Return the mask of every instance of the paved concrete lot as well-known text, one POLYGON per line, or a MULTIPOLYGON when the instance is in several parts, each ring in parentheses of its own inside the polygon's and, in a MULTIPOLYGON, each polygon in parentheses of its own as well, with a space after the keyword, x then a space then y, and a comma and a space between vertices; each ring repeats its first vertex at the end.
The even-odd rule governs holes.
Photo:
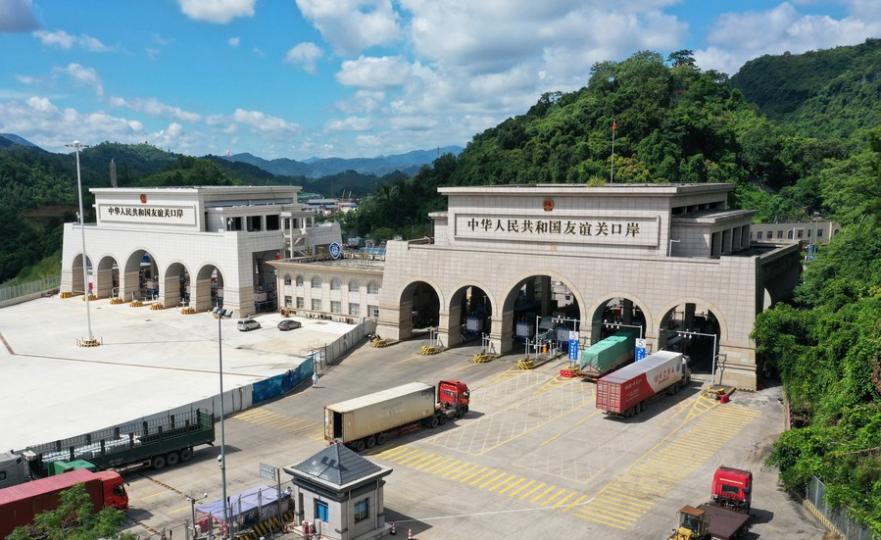
MULTIPOLYGON (((733 402, 725 405, 701 397, 697 387, 654 401, 642 415, 627 421, 611 420, 595 410, 593 384, 558 378, 559 362, 526 372, 512 369, 515 357, 481 365, 469 364, 475 348, 463 347, 425 358, 416 354, 423 342, 409 341, 383 350, 363 346, 326 374, 316 387, 234 416, 227 423, 229 494, 266 483, 257 476, 260 462, 280 466, 296 463, 322 448, 322 405, 411 381, 435 383, 442 378, 460 378, 472 387, 472 407, 467 417, 436 430, 422 430, 367 452, 370 458, 394 468, 385 488, 387 518, 398 522, 400 531, 409 527, 417 538, 545 538, 662 539, 675 524, 678 507, 707 501, 712 472, 719 464, 748 468, 755 472, 754 511, 756 518, 749 538, 821 539, 823 532, 799 506, 778 489, 776 472, 762 465, 770 445, 782 427, 782 412, 777 389, 735 395, 733 402)), ((133 525, 131 530, 141 534, 181 524, 191 513, 184 494, 220 498, 217 447, 198 450, 193 462, 180 468, 130 475, 131 518, 150 528, 133 525)))
MULTIPOLYGON (((0 310, 0 332, 5 343, 0 348, 0 379, 4 380, 3 401, 17 405, 0 407, 0 449, 21 448, 99 429, 209 397, 217 394, 217 323, 209 312, 184 316, 176 309, 153 311, 147 307, 131 308, 126 304, 110 305, 108 299, 92 302, 92 323, 94 335, 102 338, 105 345, 95 348, 79 348, 75 341, 87 334, 84 308, 81 296, 65 300, 53 297, 39 299, 0 310)), ((250 332, 237 332, 235 320, 223 320, 223 338, 225 387, 232 388, 254 382, 296 366, 309 347, 332 341, 353 327, 340 323, 302 318, 303 328, 285 333, 276 329, 280 314, 267 314, 256 317, 264 327, 250 332)))

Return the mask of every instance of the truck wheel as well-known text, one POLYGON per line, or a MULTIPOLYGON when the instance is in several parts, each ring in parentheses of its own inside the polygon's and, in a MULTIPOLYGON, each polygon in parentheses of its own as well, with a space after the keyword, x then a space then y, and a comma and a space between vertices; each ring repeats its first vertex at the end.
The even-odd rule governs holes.
POLYGON ((166 462, 167 466, 173 466, 177 465, 180 460, 180 455, 176 452, 171 452, 166 455, 166 462))
POLYGON ((166 460, 164 456, 160 455, 152 458, 151 465, 154 470, 159 470, 164 468, 166 464, 166 460))
POLYGON ((376 444, 381 446, 382 445, 386 442, 386 436, 384 433, 380 433, 376 435, 376 444))
POLYGON ((354 449, 355 451, 360 453, 361 452, 365 449, 365 440, 361 439, 353 443, 354 449))
POLYGON ((429 427, 432 429, 437 428, 439 424, 439 421, 437 416, 433 416, 429 421, 429 427))
POLYGON ((376 446, 376 438, 375 436, 371 436, 367 439, 366 444, 366 448, 371 449, 375 446, 376 446))
POLYGON ((448 419, 446 415, 442 415, 439 419, 439 425, 445 425, 448 419))
POLYGON ((189 461, 192 457, 193 456, 193 452, 192 448, 185 448, 180 451, 179 455, 180 459, 181 462, 185 462, 189 461))

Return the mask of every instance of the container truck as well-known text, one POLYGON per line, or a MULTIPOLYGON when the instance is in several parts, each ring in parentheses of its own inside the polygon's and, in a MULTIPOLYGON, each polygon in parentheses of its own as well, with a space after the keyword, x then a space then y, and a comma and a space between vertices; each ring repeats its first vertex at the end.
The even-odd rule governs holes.
POLYGON ((470 401, 470 393, 467 385, 459 380, 439 381, 437 387, 423 383, 411 383, 330 405, 325 406, 325 439, 330 442, 341 442, 357 452, 383 444, 389 437, 402 431, 408 431, 419 426, 434 428, 450 419, 460 417, 468 412, 470 401))
POLYGON ((594 381, 606 374, 632 361, 634 353, 635 339, 638 332, 629 329, 620 331, 592 345, 584 350, 577 366, 584 379, 594 381))
MULTIPOLYGON (((11 454, 22 458, 27 464, 26 474, 16 476, 18 482, 55 475, 75 468, 89 468, 90 463, 97 470, 113 469, 123 471, 144 467, 159 469, 192 459, 194 448, 204 444, 212 444, 215 438, 213 415, 196 410, 140 422, 135 422, 66 439, 29 447, 25 450, 11 454)), ((5 461, 0 457, 0 472, 5 461)))
POLYGON ((731 540, 739 537, 748 527, 751 520, 750 512, 751 506, 752 475, 750 471, 722 466, 715 471, 711 488, 711 502, 702 504, 697 507, 685 506, 680 509, 678 527, 672 531, 669 540, 731 540))
POLYGON ((631 364, 598 379, 596 391, 596 407, 607 414, 628 417, 643 411, 648 400, 665 390, 672 395, 691 380, 687 357, 680 353, 665 351, 659 351, 636 363, 631 364))
POLYGON ((30 524, 38 513, 57 508, 59 504, 59 493, 78 484, 84 484, 93 506, 95 512, 109 506, 124 510, 128 509, 128 498, 121 475, 113 471, 92 472, 87 470, 75 470, 70 472, 9 487, 0 489, 0 538, 6 538, 15 528, 30 524))

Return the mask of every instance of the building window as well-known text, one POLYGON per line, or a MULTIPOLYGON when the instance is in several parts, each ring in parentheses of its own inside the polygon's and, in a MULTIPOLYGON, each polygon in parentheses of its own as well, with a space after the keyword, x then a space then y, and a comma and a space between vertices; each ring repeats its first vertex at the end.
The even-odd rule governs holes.
POLYGON ((314 510, 313 519, 318 520, 325 522, 329 522, 329 510, 328 505, 325 501, 314 500, 314 510))
POLYGON ((356 303, 349 303, 349 315, 354 316, 360 316, 360 304, 356 303))
POLYGON ((262 226, 261 222, 262 216, 246 216, 247 232, 253 232, 262 230, 262 226))
POLYGON ((823 230, 821 229, 817 229, 816 236, 818 238, 822 237, 823 235, 823 230))
POLYGON ((293 306, 292 299, 292 297, 290 296, 285 296, 284 299, 284 305, 289 308, 293 306))
POLYGON ((321 311, 322 309, 322 300, 320 299, 312 299, 311 303, 311 307, 312 311, 321 311))
POLYGON ((340 290, 341 288, 341 281, 338 279, 334 278, 331 282, 331 290, 340 290))
POLYGON ((367 289, 368 294, 375 294, 379 293, 379 285, 378 283, 374 281, 370 281, 368 284, 367 289))
POLYGON ((806 232, 807 237, 810 238, 812 237, 812 232, 814 232, 810 229, 807 229, 806 232))
POLYGON ((787 233, 787 238, 789 239, 793 239, 793 231, 791 230, 790 229, 787 233))
POLYGON ((299 309, 303 309, 304 307, 304 298, 302 297, 297 297, 296 300, 296 307, 299 309))
POLYGON ((378 306, 370 305, 368 305, 367 309, 369 317, 378 318, 379 314, 379 310, 378 306))
POLYGON ((354 519, 356 523, 369 519, 369 497, 355 503, 354 508, 354 519))
POLYGON ((803 236, 803 230, 799 229, 797 232, 797 238, 801 239, 803 236))
POLYGON ((285 274, 284 279, 284 285, 291 285, 292 280, 290 274, 285 274))
POLYGON ((311 279, 311 288, 321 288, 322 282, 320 277, 316 276, 311 279))
POLYGON ((759 240, 761 240, 763 236, 763 235, 762 231, 758 231, 757 233, 756 231, 756 238, 759 240))
POLYGON ((304 282, 304 279, 302 275, 298 275, 297 277, 296 275, 295 282, 296 286, 300 287, 303 286, 304 282))
POLYGON ((777 237, 778 239, 782 239, 783 237, 783 232, 782 230, 778 230, 777 233, 777 237))
POLYGON ((242 230, 242 217, 231 217, 226 219, 226 231, 238 231, 242 230))
POLYGON ((291 222, 290 218, 284 218, 283 223, 285 231, 286 230, 290 229, 290 226, 291 222))
POLYGON ((355 280, 353 280, 348 283, 348 288, 349 292, 358 292, 358 291, 360 287, 359 282, 355 280))
POLYGON ((280 230, 280 219, 279 215, 266 215, 266 231, 280 230))
POLYGON ((341 302, 337 301, 331 301, 331 313, 338 314, 342 313, 341 312, 341 302))

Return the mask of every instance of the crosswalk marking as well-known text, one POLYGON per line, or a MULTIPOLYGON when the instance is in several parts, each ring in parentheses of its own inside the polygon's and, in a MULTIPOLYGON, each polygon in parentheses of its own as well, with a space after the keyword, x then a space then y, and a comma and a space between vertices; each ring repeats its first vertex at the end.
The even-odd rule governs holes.
POLYGON ((597 524, 624 530, 630 529, 669 491, 727 444, 736 434, 754 420, 760 413, 756 410, 732 404, 724 407, 703 404, 691 406, 688 417, 697 419, 688 431, 676 432, 674 437, 666 439, 642 455, 621 475, 610 482, 591 500, 578 508, 574 513, 578 517, 597 524))
POLYGON ((573 491, 570 492, 570 493, 556 503, 554 504, 553 509, 558 509, 562 507, 565 503, 577 495, 577 492, 573 491))
POLYGON ((245 422, 276 431, 280 431, 295 434, 305 434, 312 439, 319 440, 323 439, 323 424, 302 418, 290 416, 261 407, 255 407, 232 416, 230 419, 245 422))
POLYGON ((524 500, 538 490, 545 486, 544 482, 539 482, 539 483, 518 498, 520 500, 524 500))
POLYGON ((550 485, 544 491, 535 496, 531 499, 530 500, 531 503, 536 503, 541 499, 549 492, 556 488, 556 486, 550 485))
POLYGON ((518 478, 513 482, 508 483, 506 487, 497 493, 501 494, 505 494, 508 491, 517 486, 527 480, 524 478, 520 477, 522 478, 518 478))
POLYGON ((588 495, 582 495, 578 497, 561 511, 565 513, 570 511, 581 503, 588 499, 588 495))
POLYGON ((513 492, 509 494, 509 496, 514 497, 522 491, 526 489, 530 486, 534 484, 537 480, 531 480, 513 492))

